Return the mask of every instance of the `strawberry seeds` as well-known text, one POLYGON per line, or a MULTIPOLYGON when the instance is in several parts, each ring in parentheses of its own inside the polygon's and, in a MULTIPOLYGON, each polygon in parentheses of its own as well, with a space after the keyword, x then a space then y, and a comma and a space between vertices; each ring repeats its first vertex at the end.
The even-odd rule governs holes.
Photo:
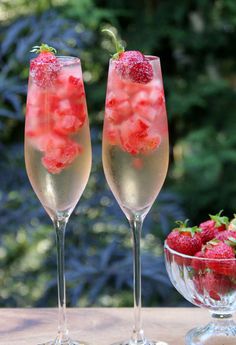
POLYGON ((196 302, 207 296, 215 301, 219 301, 223 300, 225 295, 235 291, 236 285, 236 230, 234 226, 236 217, 229 222, 228 217, 222 216, 222 211, 215 215, 210 215, 210 220, 201 223, 199 227, 187 227, 186 223, 178 222, 178 226, 170 232, 166 240, 166 256, 167 260, 173 260, 179 266, 181 270, 185 268, 191 273, 191 277, 197 294, 196 302), (168 247, 175 252, 170 254, 168 247))

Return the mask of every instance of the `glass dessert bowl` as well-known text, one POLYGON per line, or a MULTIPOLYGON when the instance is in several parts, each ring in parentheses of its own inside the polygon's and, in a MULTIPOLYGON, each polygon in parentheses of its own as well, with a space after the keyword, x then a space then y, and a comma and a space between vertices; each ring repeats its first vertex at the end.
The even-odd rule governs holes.
POLYGON ((211 314, 212 320, 206 326, 192 329, 187 334, 185 340, 187 345, 232 345, 236 343, 236 324, 233 320, 233 314, 236 309, 236 258, 228 259, 212 259, 195 256, 191 256, 183 254, 174 250, 169 247, 166 240, 164 248, 166 268, 171 281, 174 286, 177 290, 186 300, 199 307, 208 309, 211 314))

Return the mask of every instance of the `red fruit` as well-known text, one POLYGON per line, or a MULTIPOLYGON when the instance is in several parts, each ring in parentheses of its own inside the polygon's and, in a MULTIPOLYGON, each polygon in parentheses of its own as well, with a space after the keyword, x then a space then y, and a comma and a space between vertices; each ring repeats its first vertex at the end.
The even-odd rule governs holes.
POLYGON ((128 80, 137 83, 146 84, 153 79, 153 70, 151 65, 142 53, 138 51, 124 51, 124 47, 122 45, 120 41, 118 41, 114 33, 107 29, 101 30, 107 32, 113 38, 115 45, 116 49, 116 53, 112 56, 115 61, 115 69, 117 73, 120 77, 122 79, 128 80))
POLYGON ((42 158, 42 162, 43 166, 47 169, 49 173, 53 174, 57 174, 61 172, 61 171, 69 166, 81 152, 82 150, 81 146, 77 143, 71 140, 61 138, 54 136, 56 140, 50 139, 46 144, 44 148, 46 152, 42 158))
POLYGON ((110 92, 108 95, 106 102, 106 118, 107 118, 111 121, 116 124, 118 124, 122 122, 130 117, 132 113, 132 108, 129 102, 129 98, 127 94, 121 90, 117 90, 116 93, 110 92))
POLYGON ((83 88, 83 85, 80 78, 75 77, 71 75, 72 76, 69 76, 68 80, 69 84, 70 84, 77 87, 82 88, 83 88))
POLYGON ((200 224, 200 226, 199 226, 202 230, 200 234, 203 244, 215 238, 218 233, 218 232, 223 231, 225 230, 229 222, 227 217, 223 216, 221 216, 222 210, 217 214, 215 215, 210 215, 210 217, 211 219, 200 224))
POLYGON ((123 79, 129 79, 130 69, 136 64, 145 60, 145 58, 143 54, 141 52, 137 51, 126 51, 118 54, 118 58, 115 62, 115 69, 119 76, 123 79))
POLYGON ((153 78, 153 72, 152 65, 147 61, 144 61, 137 63, 130 68, 129 75, 129 79, 133 82, 135 82, 141 84, 146 84, 150 82, 153 78))
POLYGON ((199 232, 199 228, 195 227, 191 228, 187 226, 187 221, 183 222, 177 222, 178 225, 179 223, 179 227, 172 230, 172 232, 168 235, 167 239, 167 243, 170 248, 178 252, 191 256, 195 255, 195 254, 201 250, 202 243, 201 238, 198 233, 199 232))
POLYGON ((226 231, 222 231, 218 233, 215 237, 217 239, 223 242, 229 240, 230 236, 231 237, 236 239, 236 231, 234 230, 224 230, 226 231))
POLYGON ((197 271, 204 271, 206 266, 206 262, 205 260, 201 260, 201 258, 205 258, 205 256, 204 252, 200 251, 198 252, 194 255, 194 259, 192 259, 191 266, 197 271))
POLYGON ((116 145, 120 144, 120 140, 119 129, 118 127, 109 122, 105 122, 104 127, 104 135, 108 141, 111 145, 116 145))
POLYGON ((203 295, 204 291, 202 284, 202 275, 195 275, 192 280, 196 290, 198 294, 203 295))
POLYGON ((42 88, 46 88, 52 86, 57 77, 61 67, 60 63, 56 56, 54 54, 54 48, 52 48, 46 45, 47 44, 43 44, 39 47, 34 47, 36 48, 31 51, 35 52, 40 53, 37 57, 31 60, 30 67, 30 74, 32 78, 37 85, 38 86, 42 88))
POLYGON ((205 257, 211 259, 230 259, 235 257, 234 251, 232 247, 223 242, 215 240, 212 240, 206 245, 205 250, 205 257))
POLYGON ((210 298, 211 298, 218 301, 226 294, 232 289, 233 285, 229 278, 222 275, 211 272, 207 272, 204 276, 201 277, 201 286, 204 291, 204 294, 209 294, 210 298))
POLYGON ((215 259, 213 260, 207 260, 206 262, 207 268, 209 268, 218 273, 230 276, 234 275, 234 277, 236 273, 235 269, 236 267, 236 263, 235 254, 233 248, 227 244, 223 242, 216 240, 212 240, 206 245, 205 250, 205 257, 209 259, 215 259))
POLYGON ((151 152, 157 148, 160 144, 161 140, 160 136, 156 133, 153 137, 149 132, 149 125, 141 119, 137 118, 131 119, 122 124, 120 128, 120 138, 122 149, 127 152, 133 155, 139 154, 143 154, 151 152))
POLYGON ((75 77, 71 75, 70 77, 69 75, 66 92, 66 97, 72 102, 78 103, 79 99, 84 96, 85 96, 85 94, 83 82, 80 78, 75 77))
POLYGON ((72 116, 66 113, 64 114, 60 114, 55 122, 54 127, 53 126, 54 131, 58 133, 63 135, 72 134, 76 133, 82 126, 84 122, 79 119, 79 118, 72 114, 72 116))

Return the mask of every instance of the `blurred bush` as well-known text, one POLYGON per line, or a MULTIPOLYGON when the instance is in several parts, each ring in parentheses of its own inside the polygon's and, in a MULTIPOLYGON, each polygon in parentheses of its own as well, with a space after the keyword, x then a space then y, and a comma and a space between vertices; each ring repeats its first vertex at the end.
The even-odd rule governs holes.
MULTIPOLYGON (((93 1, 81 2, 79 7, 76 1, 65 1, 59 5, 55 2, 38 1, 36 6, 32 2, 20 0, 15 3, 5 0, 0 7, 0 16, 7 14, 1 25, 0 38, 0 60, 2 68, 0 76, 0 156, 0 217, 1 221, 0 254, 1 269, 0 274, 0 306, 16 307, 31 306, 55 306, 57 302, 56 281, 56 258, 54 233, 48 217, 31 189, 25 170, 23 152, 24 117, 30 49, 34 45, 44 41, 53 46, 62 54, 81 56, 90 118, 93 146, 93 167, 88 186, 79 204, 69 222, 66 240, 66 265, 69 305, 132 306, 132 260, 129 229, 125 218, 106 185, 101 164, 101 137, 106 80, 109 52, 104 50, 103 46, 106 42, 100 34, 100 28, 109 20, 111 25, 118 25, 119 17, 125 11, 99 8, 93 1)), ((173 303, 179 298, 175 295, 168 297, 173 290, 167 277, 162 256, 162 242, 174 219, 184 217, 178 196, 170 191, 164 190, 146 220, 143 235, 143 293, 145 305, 166 304, 167 297, 173 303)))
POLYGON ((0 248, 0 306, 52 306, 56 304, 56 261, 54 235, 48 218, 31 189, 25 172, 23 154, 24 109, 28 71, 29 53, 31 46, 44 41, 56 47, 60 54, 79 55, 82 61, 93 143, 93 167, 88 186, 69 223, 66 241, 66 263, 69 305, 132 306, 132 267, 128 225, 106 185, 101 166, 101 137, 108 59, 113 50, 110 41, 100 33, 102 26, 116 27, 127 44, 127 49, 139 49, 148 54, 158 55, 161 59, 167 102, 170 130, 171 151, 170 155, 171 161, 168 178, 158 200, 154 205, 144 224, 143 243, 143 292, 145 305, 170 305, 181 301, 170 285, 166 275, 162 257, 162 243, 175 219, 190 218, 193 223, 198 223, 207 217, 207 213, 213 213, 223 209, 229 215, 235 212, 236 185, 234 179, 236 148, 234 112, 236 103, 235 50, 236 4, 234 0, 205 1, 201 0, 174 2, 170 0, 119 0, 60 0, 49 1, 3 0, 0 5, 0 61, 1 65, 0 82, 0 213, 1 225, 0 248))

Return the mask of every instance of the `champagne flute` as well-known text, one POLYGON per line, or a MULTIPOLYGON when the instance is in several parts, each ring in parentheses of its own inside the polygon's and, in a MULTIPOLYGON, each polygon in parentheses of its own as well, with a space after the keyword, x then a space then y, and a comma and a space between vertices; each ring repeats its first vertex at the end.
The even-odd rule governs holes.
POLYGON ((54 224, 56 235, 58 271, 57 277, 58 283, 58 297, 59 311, 58 334, 55 340, 45 343, 49 345, 83 345, 83 342, 72 341, 68 334, 66 318, 66 300, 64 266, 64 241, 66 225, 71 214, 83 192, 88 180, 91 168, 91 148, 89 126, 80 59, 76 57, 55 57, 53 48, 43 44, 39 47, 35 47, 34 51, 40 53, 38 57, 31 60, 27 99, 25 130, 25 159, 27 173, 32 186, 37 196, 54 224))
POLYGON ((133 248, 133 270, 134 292, 134 327, 131 339, 116 344, 119 345, 152 345, 157 343, 146 339, 142 329, 141 314, 141 273, 140 240, 143 222, 162 186, 166 176, 168 165, 169 152, 168 129, 161 70, 159 58, 154 56, 142 56, 145 62, 143 65, 148 67, 144 71, 149 72, 142 80, 142 65, 140 67, 137 75, 132 75, 124 72, 129 62, 122 56, 124 50, 120 49, 121 45, 116 42, 117 52, 114 58, 110 60, 108 78, 103 135, 103 166, 107 182, 118 203, 128 220, 131 228, 133 248), (134 81, 135 77, 138 82, 134 81))

